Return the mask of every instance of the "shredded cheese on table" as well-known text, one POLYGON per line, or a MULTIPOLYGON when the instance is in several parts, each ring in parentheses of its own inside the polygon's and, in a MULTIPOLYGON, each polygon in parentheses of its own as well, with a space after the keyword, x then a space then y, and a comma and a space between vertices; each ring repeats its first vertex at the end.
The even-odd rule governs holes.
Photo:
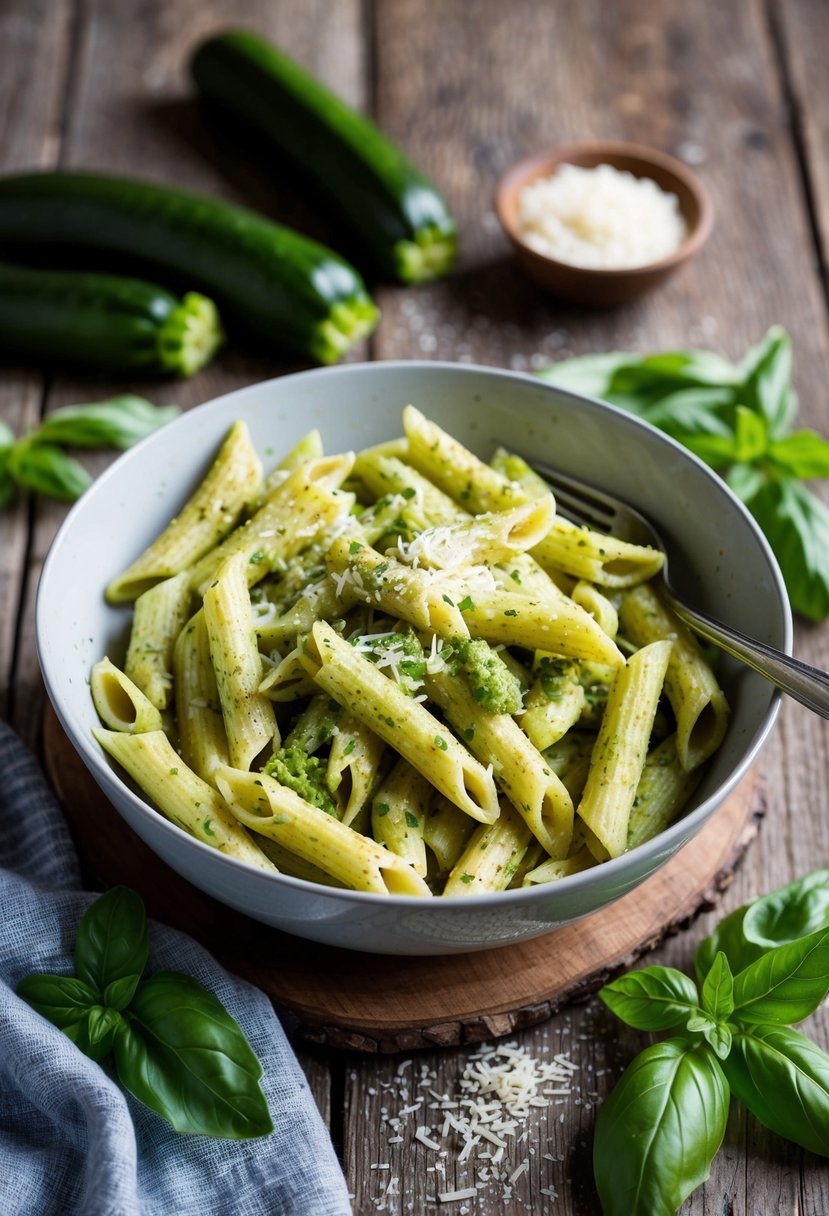
MULTIPOLYGON (((478 1196, 488 1195, 505 1203, 515 1202, 514 1187, 530 1171, 532 1158, 558 1163, 560 1159, 529 1144, 532 1112, 549 1107, 570 1094, 577 1067, 565 1052, 548 1059, 537 1059, 515 1041, 483 1046, 469 1056, 451 1093, 436 1090, 437 1074, 427 1066, 406 1058, 398 1067, 394 1081, 383 1085, 387 1102, 394 1098, 402 1105, 381 1107, 381 1115, 390 1133, 386 1143, 391 1146, 414 1140, 426 1157, 417 1159, 417 1169, 424 1169, 436 1179, 434 1193, 426 1196, 427 1202, 439 1208, 451 1204, 453 1215, 462 1216, 474 1212, 478 1196), (464 1167, 454 1189, 446 1185, 451 1167, 464 1167)), ((376 1212, 389 1211, 389 1199, 400 1194, 401 1178, 390 1170, 387 1182, 373 1201, 376 1212)), ((556 1188, 542 1175, 539 1192, 551 1201, 557 1197, 556 1188)), ((388 1162, 372 1166, 372 1170, 386 1170, 388 1162)))

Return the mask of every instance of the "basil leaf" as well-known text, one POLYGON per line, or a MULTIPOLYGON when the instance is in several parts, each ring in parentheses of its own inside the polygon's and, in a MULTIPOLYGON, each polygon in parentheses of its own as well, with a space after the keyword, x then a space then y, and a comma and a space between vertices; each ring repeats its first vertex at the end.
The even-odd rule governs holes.
POLYGON ((756 346, 750 349, 742 361, 743 384, 738 397, 744 406, 760 415, 767 423, 770 434, 775 438, 781 437, 792 423, 792 402, 790 398, 792 355, 790 338, 781 326, 773 326, 756 346))
POLYGON ((766 481, 757 492, 744 501, 765 534, 780 565, 793 609, 813 621, 822 621, 829 613, 829 510, 804 486, 792 481, 766 481))
POLYGON ((64 1028, 64 1033, 82 1052, 94 1061, 99 1063, 111 1053, 117 1028, 120 1022, 120 1014, 113 1010, 107 1010, 103 1006, 97 1005, 89 1009, 82 1019, 64 1028))
POLYGON ((626 1024, 642 1030, 663 1030, 685 1025, 690 1014, 699 1012, 697 990, 692 980, 681 972, 669 967, 653 966, 624 974, 601 989, 599 995, 607 1007, 626 1024))
POLYGON ((706 1029, 703 1033, 704 1038, 720 1060, 726 1060, 732 1048, 732 1028, 727 1022, 718 1022, 711 1027, 706 1029))
POLYGON ((738 456, 738 443, 736 435, 702 434, 698 435, 683 433, 679 433, 674 437, 711 468, 718 469, 737 460, 738 456))
POLYGON ((702 988, 702 1006, 715 1022, 723 1021, 730 1016, 734 1008, 734 981, 727 957, 723 951, 719 951, 704 981, 702 988))
POLYGON ((762 415, 757 414, 742 405, 737 405, 735 409, 735 430, 736 452, 735 457, 738 462, 749 464, 758 460, 765 454, 768 444, 768 437, 767 426, 762 415))
POLYGON ((632 1063, 600 1109, 594 1134, 594 1173, 604 1216, 675 1216, 676 1209, 708 1177, 712 1161, 722 1141, 728 1113, 729 1093, 722 1069, 707 1044, 674 1037, 645 1049, 632 1063))
POLYGON ((612 352, 605 354, 582 356, 562 361, 541 370, 538 374, 541 378, 563 388, 589 396, 602 397, 610 385, 614 373, 620 368, 630 363, 634 357, 625 352, 612 352))
POLYGON ((829 442, 812 429, 802 429, 769 444, 767 456, 775 471, 786 477, 806 479, 829 477, 829 442))
POLYGON ((14 483, 9 470, 9 463, 12 450, 12 446, 4 446, 0 448, 0 510, 8 505, 12 498, 14 493, 14 483))
POLYGON ((668 394, 644 410, 642 416, 650 423, 684 443, 684 437, 705 434, 729 437, 733 432, 721 414, 723 410, 732 405, 732 393, 731 389, 693 387, 678 390, 668 394))
POLYGON ((829 925, 829 869, 815 871, 794 882, 747 903, 719 922, 712 934, 701 942, 696 952, 695 966, 700 985, 711 967, 718 951, 724 951, 733 974, 739 972, 769 950, 788 942, 794 941, 829 925))
POLYGON ((803 1035, 787 1027, 758 1025, 750 1028, 735 1028, 731 1052, 723 1068, 733 1094, 770 1130, 812 1152, 829 1157, 829 1056, 803 1035))
POLYGON ((114 980, 107 985, 103 994, 103 1005, 113 1010, 122 1010, 129 1004, 133 997, 141 977, 137 972, 114 980))
POLYGON ((180 414, 178 406, 158 407, 138 396, 126 394, 101 403, 63 407, 47 416, 38 431, 38 440, 84 447, 114 447, 123 450, 133 445, 180 414))
POLYGON ((742 930, 745 940, 764 949, 770 949, 829 927, 829 869, 821 869, 810 873, 798 880, 753 901, 746 907, 742 930))
MULTIPOLYGON (((107 892, 89 906, 80 923, 75 946, 75 968, 78 975, 101 997, 114 981, 141 976, 145 967, 149 952, 149 942, 144 905, 137 893, 124 886, 117 886, 107 892)), ((118 989, 119 997, 127 989, 118 989)))
POLYGON ((69 456, 60 448, 48 443, 41 443, 34 438, 27 438, 17 441, 9 455, 8 472, 17 483, 30 490, 64 501, 74 501, 91 485, 92 478, 80 463, 69 456))
POLYGON ((139 986, 130 1008, 121 1014, 122 1022, 115 1040, 115 1057, 119 1080, 133 1095, 167 1120, 176 1131, 237 1139, 266 1135, 274 1128, 258 1081, 263 1070, 240 1028, 216 998, 190 977, 162 971, 139 986))
POLYGON ((765 476, 756 466, 737 463, 731 466, 725 473, 725 480, 734 493, 744 502, 758 492, 765 483, 765 476))
POLYGON ((96 994, 85 982, 73 976, 61 976, 45 974, 34 974, 22 979, 17 988, 17 994, 43 1016, 60 1029, 64 1029, 84 1019, 92 1006, 96 1005, 96 994))
POLYGON ((740 1021, 789 1025, 802 1020, 817 1009, 829 990, 829 929, 822 929, 810 935, 772 949, 738 973, 734 980, 734 1017, 740 1021))

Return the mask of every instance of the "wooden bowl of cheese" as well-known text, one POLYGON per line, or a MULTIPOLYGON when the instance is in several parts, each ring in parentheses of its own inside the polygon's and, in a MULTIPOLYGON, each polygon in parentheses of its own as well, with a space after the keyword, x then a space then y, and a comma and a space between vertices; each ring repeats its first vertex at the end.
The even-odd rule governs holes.
POLYGON ((610 141, 571 144, 525 157, 511 168, 500 181, 496 198, 496 212, 523 269, 541 286, 559 297, 594 306, 615 306, 627 302, 660 283, 694 255, 708 237, 713 223, 713 207, 703 184, 684 164, 667 154, 631 143, 610 141))

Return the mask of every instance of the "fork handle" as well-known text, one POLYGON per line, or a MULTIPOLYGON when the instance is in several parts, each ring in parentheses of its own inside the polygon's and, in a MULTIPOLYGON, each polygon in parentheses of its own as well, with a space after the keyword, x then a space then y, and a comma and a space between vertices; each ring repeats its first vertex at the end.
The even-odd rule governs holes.
POLYGON ((800 661, 766 644, 751 638, 695 609, 690 608, 670 593, 668 597, 675 614, 697 634, 743 662, 810 709, 825 718, 829 718, 829 673, 800 661))

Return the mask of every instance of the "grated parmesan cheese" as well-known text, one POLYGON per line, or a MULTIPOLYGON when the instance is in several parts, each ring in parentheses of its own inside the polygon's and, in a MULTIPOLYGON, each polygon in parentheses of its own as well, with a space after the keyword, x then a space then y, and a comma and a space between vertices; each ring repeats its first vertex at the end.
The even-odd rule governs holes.
MULTIPOLYGON (((515 1204, 513 1192, 516 1183, 530 1172, 531 1160, 552 1162, 562 1160, 549 1153, 540 1154, 530 1143, 530 1129, 525 1123, 539 1107, 553 1107, 555 1094, 570 1094, 573 1075, 579 1070, 566 1053, 558 1053, 550 1059, 537 1059, 514 1041, 483 1046, 469 1056, 452 1094, 435 1089, 436 1074, 423 1064, 418 1078, 412 1059, 403 1060, 396 1070, 396 1080, 382 1084, 388 1095, 401 1103, 398 1109, 384 1105, 381 1112, 390 1132, 387 1143, 396 1146, 412 1139, 436 1155, 424 1172, 439 1175, 439 1181, 446 1185, 447 1164, 457 1168, 454 1179, 457 1188, 438 1191, 436 1196, 426 1196, 426 1203, 454 1204, 491 1194, 505 1203, 515 1204), (425 1108, 436 1113, 431 1126, 419 1123, 408 1136, 402 1135, 407 1119, 425 1108), (410 1079, 403 1076, 411 1069, 410 1079)), ((388 1186, 373 1202, 376 1211, 388 1211, 388 1199, 397 1192, 398 1174, 392 1174, 388 1186)), ((557 1197, 556 1188, 538 1172, 532 1185, 551 1201, 557 1197)), ((459 1216, 475 1208, 460 1207, 459 1216)), ((385 1162, 371 1168, 384 1170, 385 1162)))
POLYGON ((650 177, 639 178, 605 163, 589 169, 563 163, 552 176, 533 181, 524 188, 519 196, 518 225, 526 244, 537 252, 575 266, 597 269, 620 269, 648 265, 672 254, 682 243, 688 231, 676 195, 662 190, 650 177))

